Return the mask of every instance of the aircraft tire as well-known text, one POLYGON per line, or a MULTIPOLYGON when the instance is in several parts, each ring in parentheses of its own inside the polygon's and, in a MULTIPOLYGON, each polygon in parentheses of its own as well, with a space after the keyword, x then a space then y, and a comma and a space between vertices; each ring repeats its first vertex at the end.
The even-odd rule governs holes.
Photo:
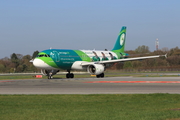
POLYGON ((48 76, 48 79, 52 79, 53 77, 52 76, 48 76))
POLYGON ((74 74, 72 73, 69 74, 70 78, 74 78, 74 74))
POLYGON ((98 78, 103 78, 104 77, 104 73, 102 73, 98 75, 95 76, 98 78))
POLYGON ((68 74, 70 73, 66 74, 66 78, 70 78, 70 74, 68 74))
POLYGON ((100 76, 102 78, 104 78, 104 73, 101 73, 100 76))
POLYGON ((97 78, 100 78, 100 75, 96 75, 97 78))
POLYGON ((74 74, 72 73, 68 73, 67 75, 66 73, 66 78, 74 78, 74 74))

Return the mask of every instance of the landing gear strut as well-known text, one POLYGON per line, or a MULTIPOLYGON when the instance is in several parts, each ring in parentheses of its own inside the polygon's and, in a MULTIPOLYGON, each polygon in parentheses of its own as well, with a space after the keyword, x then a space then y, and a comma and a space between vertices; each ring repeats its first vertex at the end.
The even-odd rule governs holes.
POLYGON ((66 78, 74 78, 74 74, 72 73, 70 73, 69 69, 67 75, 66 73, 66 78))
POLYGON ((97 78, 101 78, 99 77, 103 78, 104 77, 104 73, 100 73, 102 74, 96 75, 97 78))

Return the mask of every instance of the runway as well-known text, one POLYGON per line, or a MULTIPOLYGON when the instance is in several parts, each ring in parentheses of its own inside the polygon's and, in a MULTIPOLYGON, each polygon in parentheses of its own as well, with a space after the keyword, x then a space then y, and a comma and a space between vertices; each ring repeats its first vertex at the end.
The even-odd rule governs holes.
POLYGON ((50 79, 52 80, 45 79, 13 80, 1 80, 0 83, 0 94, 137 94, 158 93, 165 93, 176 94, 180 94, 180 77, 107 77, 103 78, 85 78, 63 79, 50 79))

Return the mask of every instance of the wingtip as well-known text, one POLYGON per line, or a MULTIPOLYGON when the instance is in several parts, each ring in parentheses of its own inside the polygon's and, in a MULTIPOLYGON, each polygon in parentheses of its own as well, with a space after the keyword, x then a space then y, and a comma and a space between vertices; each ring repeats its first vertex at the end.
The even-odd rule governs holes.
POLYGON ((166 59, 167 57, 167 53, 163 56, 165 56, 166 59))
POLYGON ((162 56, 166 58, 167 58, 167 53, 164 55, 160 55, 162 56))

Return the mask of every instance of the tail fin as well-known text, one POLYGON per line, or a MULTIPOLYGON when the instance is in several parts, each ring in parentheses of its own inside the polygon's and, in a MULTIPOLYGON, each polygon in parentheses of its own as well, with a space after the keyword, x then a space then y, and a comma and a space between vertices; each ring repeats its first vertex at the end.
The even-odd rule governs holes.
POLYGON ((123 53, 124 51, 125 42, 126 38, 126 28, 127 27, 123 26, 119 34, 113 49, 111 50, 115 52, 119 52, 123 53))

